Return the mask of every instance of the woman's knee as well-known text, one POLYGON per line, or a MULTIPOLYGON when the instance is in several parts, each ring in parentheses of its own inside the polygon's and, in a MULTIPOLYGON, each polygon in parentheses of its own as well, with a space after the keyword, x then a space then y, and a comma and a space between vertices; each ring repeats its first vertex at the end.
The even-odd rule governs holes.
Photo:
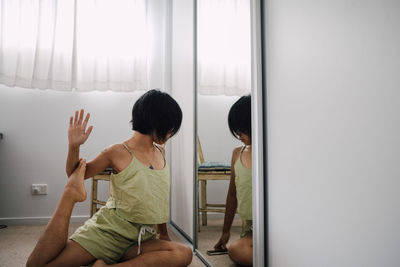
POLYGON ((39 267, 38 263, 37 265, 36 262, 31 258, 33 257, 29 257, 26 263, 26 267, 39 267))
POLYGON ((235 255, 240 254, 242 245, 241 247, 241 245, 240 242, 236 241, 232 243, 228 248, 228 253, 231 258, 233 257, 231 256, 235 257, 235 255))
POLYGON ((246 266, 251 266, 252 264, 252 248, 249 246, 244 246, 246 245, 242 243, 244 242, 235 241, 228 249, 228 254, 232 261, 241 265, 246 266))
POLYGON ((191 249, 187 246, 179 243, 175 243, 174 250, 175 257, 177 257, 179 262, 179 266, 188 266, 192 261, 193 254, 191 249))

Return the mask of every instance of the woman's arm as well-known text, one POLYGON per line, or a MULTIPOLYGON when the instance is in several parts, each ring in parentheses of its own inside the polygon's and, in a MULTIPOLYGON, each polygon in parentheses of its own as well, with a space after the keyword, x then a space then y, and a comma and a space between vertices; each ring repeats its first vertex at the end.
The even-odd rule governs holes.
POLYGON ((227 250, 226 244, 228 243, 230 235, 230 231, 236 211, 237 207, 236 189, 235 182, 235 176, 234 165, 240 153, 240 149, 236 148, 233 152, 232 156, 231 165, 231 175, 229 187, 227 196, 226 201, 226 207, 222 235, 220 239, 214 247, 217 250, 227 250))
POLYGON ((92 160, 89 162, 87 164, 85 175, 85 179, 92 177, 103 171, 105 169, 111 167, 112 169, 113 165, 111 160, 113 157, 113 153, 117 153, 115 151, 116 144, 104 150, 92 160))
MULTIPOLYGON (((70 116, 70 122, 68 132, 68 139, 69 143, 68 150, 68 154, 66 164, 66 172, 69 177, 76 167, 79 162, 80 146, 85 143, 89 136, 94 126, 90 126, 86 129, 90 116, 89 112, 83 121, 84 114, 84 110, 82 109, 79 111, 75 111, 75 117, 70 116)), ((105 150, 99 154, 96 158, 89 162, 88 162, 86 166, 85 179, 92 177, 107 168, 112 167, 111 160, 114 146, 109 147, 111 148, 105 150)))
POLYGON ((85 120, 83 120, 84 112, 83 108, 79 111, 75 111, 75 117, 70 116, 70 120, 68 132, 68 140, 69 142, 67 159, 66 164, 66 172, 69 177, 75 169, 79 161, 79 157, 80 147, 88 138, 94 126, 91 126, 86 129, 86 127, 90 117, 90 113, 86 114, 85 120))
POLYGON ((229 233, 231 228, 236 211, 237 207, 237 203, 236 192, 234 171, 232 171, 231 174, 231 178, 227 196, 226 203, 226 209, 225 213, 223 229, 223 233, 229 233))
MULTIPOLYGON (((159 237, 159 239, 168 241, 172 241, 171 240, 169 236, 166 223, 162 223, 164 224, 159 224, 157 225, 159 237)), ((163 145, 156 144, 156 145, 160 150, 160 151, 165 159, 165 146, 163 145)))

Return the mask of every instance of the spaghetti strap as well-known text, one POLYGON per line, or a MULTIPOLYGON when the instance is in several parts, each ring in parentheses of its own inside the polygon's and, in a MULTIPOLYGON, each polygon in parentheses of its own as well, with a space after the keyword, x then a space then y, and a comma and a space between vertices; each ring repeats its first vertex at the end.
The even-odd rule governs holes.
POLYGON ((132 155, 133 155, 133 154, 129 147, 124 143, 122 143, 122 144, 128 152, 132 155))
POLYGON ((166 159, 162 150, 158 145, 154 144, 154 145, 160 152, 163 157, 164 161, 164 167, 166 164, 166 159))
POLYGON ((163 156, 164 156, 163 153, 162 149, 157 145, 155 144, 153 145, 160 151, 163 156))
POLYGON ((240 152, 240 156, 246 147, 246 145, 244 145, 241 150, 240 152))

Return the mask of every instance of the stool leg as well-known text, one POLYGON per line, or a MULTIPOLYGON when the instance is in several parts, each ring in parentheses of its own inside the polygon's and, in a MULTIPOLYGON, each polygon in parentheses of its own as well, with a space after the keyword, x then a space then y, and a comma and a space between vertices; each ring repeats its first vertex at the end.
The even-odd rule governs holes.
POLYGON ((97 200, 97 193, 98 181, 93 178, 92 179, 92 188, 91 205, 91 212, 90 216, 92 217, 93 215, 97 210, 97 204, 93 203, 93 200, 97 200))
MULTIPOLYGON (((201 207, 204 209, 208 208, 207 207, 207 192, 206 187, 207 182, 206 180, 202 180, 201 183, 201 207)), ((207 225, 207 211, 203 211, 202 214, 202 225, 205 226, 207 225)))
MULTIPOLYGON (((197 196, 198 200, 198 204, 197 217, 197 231, 199 232, 201 231, 200 226, 200 205, 199 196, 199 192, 197 196)), ((200 181, 198 181, 198 189, 200 185, 200 183, 199 185, 200 181)))
POLYGON ((197 229, 199 233, 201 231, 200 226, 200 212, 198 209, 197 216, 197 227, 199 229, 197 229))

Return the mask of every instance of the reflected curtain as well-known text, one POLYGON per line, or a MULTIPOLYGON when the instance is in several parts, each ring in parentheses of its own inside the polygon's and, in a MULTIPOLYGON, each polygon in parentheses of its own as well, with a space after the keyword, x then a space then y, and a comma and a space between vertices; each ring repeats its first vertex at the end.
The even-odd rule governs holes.
POLYGON ((235 95, 239 96, 250 93, 251 89, 251 59, 250 0, 198 0, 198 88, 199 93, 203 95, 235 95))
POLYGON ((153 0, 88 0, 82 1, 60 0, 2 0, 0 18, 0 83, 10 86, 47 89, 88 91, 95 90, 132 91, 136 90, 147 89, 155 83, 150 80, 163 78, 166 35, 159 30, 166 30, 165 23, 167 16, 165 3, 158 4, 153 0))

